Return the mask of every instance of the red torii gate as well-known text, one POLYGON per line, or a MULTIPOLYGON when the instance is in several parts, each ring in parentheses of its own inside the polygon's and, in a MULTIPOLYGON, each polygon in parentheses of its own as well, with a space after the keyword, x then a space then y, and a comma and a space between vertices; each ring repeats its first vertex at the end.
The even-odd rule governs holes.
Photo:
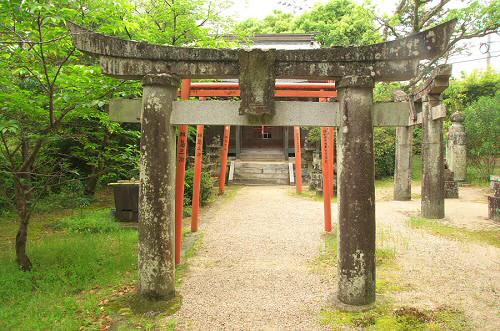
MULTIPOLYGON (((331 200, 334 196, 334 155, 335 131, 333 127, 327 128, 323 126, 321 135, 323 178, 325 232, 332 232, 331 200)), ((176 227, 175 260, 177 265, 181 262, 182 242, 182 228, 184 196, 185 166, 188 152, 187 147, 187 125, 181 125, 177 145, 176 197, 176 227)), ((275 98, 319 98, 319 102, 326 102, 331 98, 337 97, 336 85, 334 81, 322 82, 290 83, 275 82, 275 98)), ((216 82, 192 82, 188 79, 184 79, 178 94, 183 100, 187 100, 191 97, 199 97, 199 101, 203 101, 208 97, 240 97, 240 83, 216 82)), ((199 226, 200 194, 204 125, 197 125, 197 131, 195 153, 195 171, 193 185, 191 231, 196 232, 199 226)), ((223 146, 221 154, 221 170, 219 178, 219 194, 223 194, 225 186, 230 134, 230 125, 225 125, 224 129, 223 146)), ((294 136, 296 171, 296 193, 302 193, 302 171, 300 126, 294 126, 294 136)))

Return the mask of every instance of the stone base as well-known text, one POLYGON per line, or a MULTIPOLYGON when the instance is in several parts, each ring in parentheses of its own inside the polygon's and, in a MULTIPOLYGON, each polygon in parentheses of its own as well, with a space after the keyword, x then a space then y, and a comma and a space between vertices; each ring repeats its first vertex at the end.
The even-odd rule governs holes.
POLYGON ((459 198, 458 191, 458 183, 455 181, 446 181, 444 182, 445 192, 445 198, 448 199, 457 199, 459 198))
POLYGON ((500 221, 500 197, 490 196, 488 196, 488 218, 496 221, 500 221))

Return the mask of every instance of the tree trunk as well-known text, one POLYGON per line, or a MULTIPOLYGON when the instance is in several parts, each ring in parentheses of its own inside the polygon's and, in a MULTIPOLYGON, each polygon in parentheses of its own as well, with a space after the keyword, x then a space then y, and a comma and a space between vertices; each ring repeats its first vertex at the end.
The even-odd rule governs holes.
POLYGON ((93 166, 91 172, 91 173, 87 179, 85 185, 84 193, 86 196, 93 197, 95 194, 96 189, 99 178, 99 171, 96 166, 93 166))
POLYGON ((30 214, 28 210, 28 203, 27 198, 25 194, 23 185, 20 182, 19 177, 16 183, 16 206, 18 214, 20 218, 20 223, 17 235, 16 236, 15 248, 16 250, 16 260, 22 271, 28 271, 32 269, 32 264, 26 253, 27 240, 28 230, 28 226, 30 218, 30 214))
POLYGON ((26 253, 27 239, 29 219, 29 216, 21 220, 18 232, 16 236, 16 241, 15 245, 16 251, 16 260, 22 271, 28 271, 32 269, 32 264, 29 258, 26 253))

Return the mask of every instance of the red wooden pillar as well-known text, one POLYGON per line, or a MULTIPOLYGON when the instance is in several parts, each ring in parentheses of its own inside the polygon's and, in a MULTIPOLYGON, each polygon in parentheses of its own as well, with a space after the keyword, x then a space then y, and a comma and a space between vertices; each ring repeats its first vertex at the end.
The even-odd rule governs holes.
POLYGON ((229 150, 230 132, 230 127, 231 126, 227 125, 223 127, 225 128, 224 129, 223 146, 221 158, 221 170, 219 182, 219 194, 223 194, 224 193, 226 178, 227 166, 228 154, 229 150))
POLYGON ((329 178, 329 171, 328 164, 329 166, 328 157, 328 128, 322 126, 321 133, 322 163, 323 179, 323 186, 324 208, 324 227, 326 232, 332 232, 331 204, 331 200, 330 196, 331 190, 329 186, 330 181, 329 178))
POLYGON ((296 191, 298 194, 302 193, 302 174, 301 143, 300 126, 295 126, 294 129, 294 137, 295 153, 296 175, 296 191))
MULTIPOLYGON (((192 209, 192 213, 191 232, 197 232, 199 224, 200 208, 200 193, 202 173, 203 150, 204 130, 204 125, 197 125, 197 134, 195 154, 195 170, 193 182, 193 192, 192 209)), ((202 101, 206 100, 206 97, 200 97, 199 100, 202 101)))
POLYGON ((328 144, 328 150, 329 172, 329 176, 330 184, 329 186, 331 190, 330 196, 332 200, 335 196, 334 191, 334 178, 335 180, 334 173, 335 151, 335 128, 333 127, 329 127, 328 132, 329 139, 328 144))
MULTIPOLYGON (((177 157, 176 180, 175 223, 175 261, 177 265, 181 262, 182 246, 182 225, 183 215, 184 193, 185 170, 187 155, 187 147, 188 125, 180 125, 179 135, 177 143, 177 157)), ((184 100, 189 100, 190 88, 191 81, 186 79, 182 80, 181 97, 184 100)))

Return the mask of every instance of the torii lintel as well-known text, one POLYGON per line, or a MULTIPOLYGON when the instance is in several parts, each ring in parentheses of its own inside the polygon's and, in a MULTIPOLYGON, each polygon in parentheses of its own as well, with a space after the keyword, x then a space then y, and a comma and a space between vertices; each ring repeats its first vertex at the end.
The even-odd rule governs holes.
MULTIPOLYGON (((371 77, 376 81, 397 81, 410 79, 415 75, 419 60, 431 59, 445 50, 457 20, 452 20, 425 31, 392 41, 364 46, 298 50, 271 50, 262 53, 272 62, 273 75, 277 79, 338 79, 344 76, 364 76, 371 77)), ((241 76, 240 67, 242 59, 248 57, 248 53, 259 53, 263 50, 191 48, 160 45, 121 39, 90 31, 73 23, 68 22, 75 46, 82 51, 99 57, 105 74, 124 79, 141 79, 145 74, 166 73, 173 73, 183 78, 237 78, 241 76)))

